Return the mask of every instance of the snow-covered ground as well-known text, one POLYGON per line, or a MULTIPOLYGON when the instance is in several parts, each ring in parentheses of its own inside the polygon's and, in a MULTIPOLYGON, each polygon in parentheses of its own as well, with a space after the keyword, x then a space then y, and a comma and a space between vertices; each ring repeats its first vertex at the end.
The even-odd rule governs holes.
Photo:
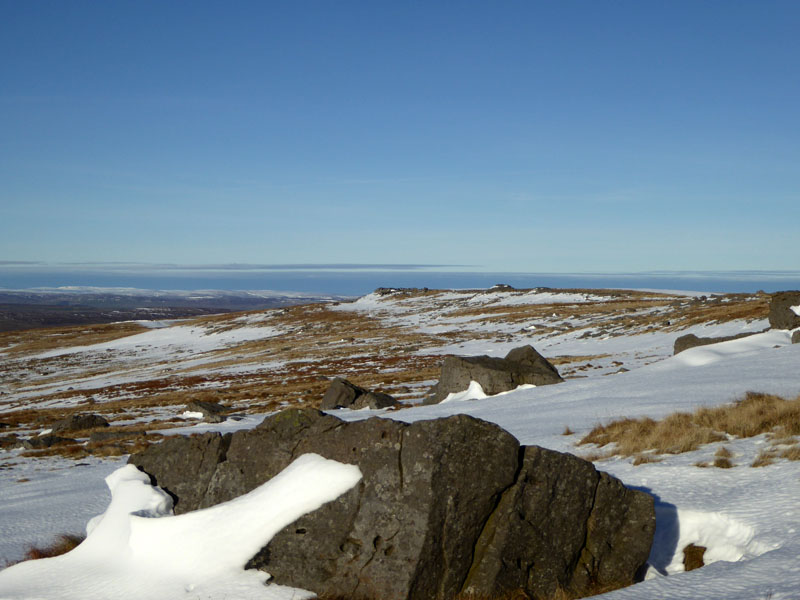
MULTIPOLYGON (((748 466, 770 442, 762 435, 707 445, 694 452, 663 456, 661 461, 633 466, 631 459, 615 458, 595 463, 628 485, 648 491, 656 497, 658 528, 646 582, 602 596, 611 599, 655 599, 784 600, 800 598, 800 463, 782 459, 758 469, 748 466), (682 548, 690 542, 707 547, 705 568, 683 574, 682 548), (732 452, 733 469, 701 468, 722 445, 732 452)), ((500 424, 523 442, 582 455, 592 450, 575 443, 596 424, 620 417, 658 416, 736 401, 748 391, 775 393, 791 399, 800 395, 800 344, 791 345, 791 332, 774 330, 715 345, 695 348, 670 357, 675 333, 637 332, 625 335, 581 337, 566 331, 530 338, 543 354, 608 354, 611 358, 623 356, 630 371, 604 376, 608 369, 556 385, 521 389, 489 398, 476 390, 443 404, 392 411, 335 411, 338 417, 352 421, 378 415, 410 422, 464 413, 500 424), (564 436, 566 426, 575 433, 564 436)), ((196 546, 218 549, 242 544, 243 549, 264 544, 278 525, 290 522, 291 514, 276 519, 255 534, 252 519, 221 534, 217 528, 204 526, 210 517, 204 511, 179 517, 130 517, 125 511, 145 509, 140 503, 119 511, 113 500, 106 514, 115 513, 106 533, 81 551, 0 572, 0 598, 260 598, 279 600, 306 597, 300 590, 262 585, 258 575, 242 572, 240 556, 225 563, 227 571, 212 582, 203 572, 206 558, 193 553, 196 546), (156 542, 179 531, 170 548, 197 561, 178 561, 174 570, 164 570, 156 542)), ((23 460, 15 450, 0 455, 0 559, 18 559, 27 543, 40 543, 57 534, 76 531, 109 503, 104 480, 121 462, 92 460, 81 466, 58 459, 23 460)), ((373 296, 338 309, 376 313, 410 327, 432 327, 431 319, 455 327, 441 311, 429 314, 404 303, 390 303, 373 296)), ((681 332, 717 336, 764 329, 767 323, 757 320, 695 325, 681 332)), ((462 344, 457 353, 505 354, 510 342, 490 337, 462 344)), ((275 504, 269 499, 294 497, 277 484, 246 502, 246 516, 275 504)), ((317 491, 319 503, 334 497, 336 486, 318 483, 319 473, 334 465, 311 469, 313 484, 298 475, 298 489, 317 491)), ((251 426, 259 420, 252 418, 234 425, 199 424, 196 431, 251 426)), ((109 482, 145 486, 127 471, 113 476, 109 482)), ((581 295, 566 302, 592 302, 592 296, 581 295)), ((343 487, 348 478, 332 475, 343 487)), ((153 489, 146 491, 146 498, 159 497, 153 489)))

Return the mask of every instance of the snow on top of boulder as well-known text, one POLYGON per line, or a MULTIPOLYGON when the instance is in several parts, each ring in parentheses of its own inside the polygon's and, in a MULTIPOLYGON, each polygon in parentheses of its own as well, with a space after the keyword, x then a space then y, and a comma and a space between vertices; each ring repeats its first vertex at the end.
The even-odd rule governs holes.
POLYGON ((800 316, 800 305, 796 305, 798 306, 792 306, 790 307, 791 309, 796 315, 800 316))
POLYGON ((453 402, 477 399, 483 399, 488 397, 484 391, 480 383, 476 381, 471 381, 467 389, 463 391, 450 393, 441 401, 442 403, 453 402))
POLYGON ((281 529, 303 515, 336 498, 354 486, 362 478, 358 467, 329 460, 315 454, 306 454, 297 459, 274 478, 247 494, 213 507, 177 516, 170 516, 172 503, 168 494, 149 484, 149 477, 131 465, 126 465, 105 478, 113 497, 105 513, 91 521, 87 539, 71 552, 58 557, 20 563, 0 572, 0 597, 7 599, 47 598, 56 600, 131 599, 165 600, 179 597, 257 599, 311 597, 296 590, 279 586, 264 586, 265 573, 243 570, 246 562, 281 529))

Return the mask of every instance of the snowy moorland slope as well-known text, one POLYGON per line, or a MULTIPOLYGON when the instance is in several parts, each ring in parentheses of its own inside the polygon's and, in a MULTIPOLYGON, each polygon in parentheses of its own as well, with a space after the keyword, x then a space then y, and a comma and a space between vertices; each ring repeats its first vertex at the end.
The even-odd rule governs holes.
MULTIPOLYGON (((53 419, 75 410, 103 412, 116 430, 147 429, 146 441, 158 441, 153 430, 169 433, 252 426, 264 412, 288 405, 317 405, 327 382, 318 377, 345 376, 359 384, 383 389, 412 403, 427 391, 444 353, 504 355, 510 348, 529 342, 555 363, 567 379, 563 384, 515 390, 498 396, 390 411, 335 411, 338 417, 350 420, 378 415, 407 422, 465 413, 500 424, 522 442, 587 456, 595 449, 576 442, 598 423, 621 417, 660 416, 734 402, 751 390, 794 398, 800 395, 800 344, 791 345, 791 331, 772 330, 728 342, 691 349, 672 357, 672 344, 679 335, 718 336, 761 331, 767 327, 765 297, 722 295, 708 298, 674 294, 572 290, 400 291, 368 295, 356 302, 233 315, 151 328, 130 324, 104 330, 52 331, 49 336, 0 338, 3 380, 0 398, 0 420, 21 437, 44 430, 53 419), (195 425, 179 418, 183 402, 202 393, 231 404, 242 416, 241 422, 195 425)), ((800 508, 800 463, 780 458, 762 468, 749 465, 775 441, 763 434, 744 439, 730 438, 686 453, 661 455, 635 467, 632 459, 615 456, 594 463, 631 486, 646 490, 656 497, 658 528, 646 582, 604 595, 609 598, 796 598, 800 585, 800 508), (683 574, 682 550, 689 543, 706 546, 705 567, 683 574), (707 467, 723 446, 731 455, 732 468, 707 467)), ((103 458, 81 437, 76 461, 60 457, 56 451, 0 450, 0 558, 19 559, 27 544, 44 542, 61 533, 77 531, 109 503, 103 479, 124 463, 124 442, 121 458, 103 458)), ((122 560, 118 535, 92 555, 109 559, 86 569, 83 597, 98 597, 104 579, 92 573, 108 568, 141 569, 122 560)), ((0 573, 0 597, 74 598, 56 583, 29 589, 11 577, 14 569, 0 573)), ((179 579, 159 571, 166 584, 150 597, 221 598, 219 588, 168 587, 201 576, 183 573, 179 579)), ((39 561, 51 583, 71 553, 64 558, 39 561)), ((291 598, 295 591, 271 585, 268 598, 291 598)), ((248 536, 245 527, 229 528, 227 544, 248 536)), ((168 519, 151 519, 153 530, 169 531, 168 519)), ((227 582, 250 578, 239 570, 227 582)))

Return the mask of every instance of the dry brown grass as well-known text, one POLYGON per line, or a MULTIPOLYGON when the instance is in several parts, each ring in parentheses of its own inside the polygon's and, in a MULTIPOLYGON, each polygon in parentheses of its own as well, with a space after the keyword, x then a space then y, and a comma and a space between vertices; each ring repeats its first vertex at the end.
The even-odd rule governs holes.
POLYGON ((632 465, 637 466, 643 464, 654 463, 659 462, 663 459, 658 456, 650 453, 640 453, 635 456, 632 465))
MULTIPOLYGON (((282 329, 286 334, 255 340, 203 354, 203 359, 214 360, 213 368, 253 366, 251 373, 212 372, 208 364, 181 364, 180 360, 197 358, 189 352, 152 364, 133 355, 121 356, 113 352, 88 356, 78 353, 45 359, 30 358, 35 353, 52 349, 108 341, 145 331, 136 323, 126 323, 47 329, 0 334, 0 347, 8 348, 0 367, 0 378, 12 393, 26 388, 26 397, 5 402, 0 419, 12 425, 3 432, 26 436, 78 411, 100 413, 110 421, 148 419, 152 428, 182 425, 177 416, 184 405, 194 398, 222 403, 239 412, 261 413, 287 407, 317 407, 332 377, 345 377, 364 387, 389 393, 403 401, 425 395, 419 383, 437 380, 443 356, 420 354, 421 349, 483 338, 497 338, 497 334, 469 327, 432 334, 397 325, 396 319, 385 320, 379 309, 371 314, 335 310, 321 303, 270 310, 207 316, 185 321, 184 325, 218 331, 254 326, 247 317, 255 317, 260 325, 282 329), (125 380, 141 366, 150 373, 145 380, 82 389, 87 378, 125 380), (256 367, 273 361, 281 366, 256 367), (42 390, 35 397, 28 390, 42 390)), ((566 330, 570 326, 551 319, 553 313, 579 319, 599 331, 607 329, 613 335, 628 333, 630 328, 666 328, 691 319, 759 318, 766 315, 764 298, 727 296, 727 301, 683 299, 646 292, 603 290, 562 290, 603 297, 599 303, 503 306, 467 304, 477 290, 463 292, 463 299, 439 298, 440 290, 401 291, 390 296, 393 302, 424 296, 427 302, 411 304, 415 311, 479 316, 479 321, 537 322, 537 334, 566 330)), ((613 357, 596 355, 548 357, 566 377, 583 375, 594 364, 610 361, 613 357)), ((63 450, 80 456, 87 452, 117 452, 131 442, 110 441, 95 448, 79 447, 63 450)), ((507 335, 504 340, 525 339, 526 330, 520 330, 521 336, 507 335)))
POLYGON ((797 461, 800 460, 800 446, 795 445, 787 449, 780 452, 780 457, 793 461, 797 461))
MULTIPOLYGON (((595 444, 601 448, 609 444, 615 444, 612 454, 623 456, 633 456, 649 450, 659 454, 676 454, 695 450, 704 444, 725 440, 730 435, 738 437, 750 437, 765 433, 778 433, 782 436, 800 434, 800 397, 793 400, 787 400, 773 395, 749 392, 744 398, 732 404, 714 408, 702 408, 692 413, 674 413, 659 421, 648 418, 636 419, 623 419, 597 426, 579 441, 578 445, 595 444)), ((717 454, 721 466, 729 457, 717 454)))
POLYGON ((718 449, 715 453, 715 457, 724 458, 732 458, 733 454, 728 448, 723 446, 718 449))
POLYGON ((30 546, 26 551, 24 556, 21 560, 13 562, 6 562, 5 566, 7 567, 20 562, 45 558, 50 558, 62 555, 74 549, 84 540, 83 536, 68 534, 60 535, 60 536, 48 546, 30 546))
POLYGON ((36 353, 73 346, 82 346, 106 342, 147 331, 145 327, 132 322, 48 328, 7 332, 0 333, 0 347, 13 346, 7 351, 9 356, 36 353))
POLYGON ((733 462, 728 458, 722 457, 718 457, 713 460, 712 466, 719 468, 731 468, 735 466, 733 462))
POLYGON ((600 447, 615 443, 614 454, 629 457, 653 450, 658 454, 677 454, 695 450, 704 444, 726 439, 724 435, 706 428, 692 426, 690 415, 683 413, 674 413, 660 422, 649 418, 637 419, 623 419, 604 425, 599 425, 577 443, 581 445, 592 443, 600 447))
POLYGON ((777 453, 774 449, 770 448, 764 450, 760 450, 758 454, 755 459, 750 465, 752 467, 765 467, 774 463, 777 453))

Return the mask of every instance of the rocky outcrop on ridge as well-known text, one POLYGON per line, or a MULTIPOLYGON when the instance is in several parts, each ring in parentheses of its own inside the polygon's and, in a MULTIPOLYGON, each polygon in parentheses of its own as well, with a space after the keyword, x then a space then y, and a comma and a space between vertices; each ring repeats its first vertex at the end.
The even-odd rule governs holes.
POLYGON ((294 409, 275 414, 251 431, 171 438, 129 458, 175 498, 176 514, 210 506, 246 493, 280 472, 295 458, 308 452, 359 466, 364 477, 356 487, 281 531, 248 564, 272 573, 274 581, 335 597, 399 600, 448 600, 463 592, 485 595, 520 590, 533 597, 564 589, 579 596, 598 586, 618 587, 630 584, 649 555, 655 524, 652 496, 632 490, 580 458, 533 446, 520 446, 515 438, 496 425, 464 415, 409 424, 377 418, 347 423, 319 411, 294 409))
POLYGON ((769 322, 772 329, 785 329, 790 330, 800 327, 800 295, 800 291, 783 291, 771 295, 769 309, 769 322))
POLYGON ((450 394, 464 391, 469 387, 471 380, 479 383, 487 395, 493 395, 506 391, 510 391, 523 384, 544 385, 559 383, 563 381, 556 368, 531 346, 527 345, 513 349, 504 358, 484 356, 461 357, 455 356, 446 357, 442 365, 440 379, 434 388, 432 396, 425 400, 427 404, 439 403, 450 394))

